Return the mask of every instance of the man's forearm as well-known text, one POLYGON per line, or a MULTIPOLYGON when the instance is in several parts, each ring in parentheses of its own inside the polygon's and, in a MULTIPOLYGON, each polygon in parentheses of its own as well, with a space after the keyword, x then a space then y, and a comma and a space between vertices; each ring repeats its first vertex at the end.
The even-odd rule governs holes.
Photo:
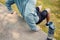
POLYGON ((47 23, 49 22, 50 18, 50 16, 48 12, 46 19, 47 23))

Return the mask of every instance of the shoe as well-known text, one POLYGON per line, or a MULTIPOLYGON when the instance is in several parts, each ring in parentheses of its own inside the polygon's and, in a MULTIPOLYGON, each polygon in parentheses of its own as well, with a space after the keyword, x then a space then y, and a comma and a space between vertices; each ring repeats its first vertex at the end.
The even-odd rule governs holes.
POLYGON ((55 38, 51 39, 47 38, 47 40, 57 40, 55 38))
POLYGON ((31 29, 32 31, 37 32, 41 29, 39 27, 35 27, 31 29))
POLYGON ((53 40, 48 38, 47 38, 47 40, 53 40))

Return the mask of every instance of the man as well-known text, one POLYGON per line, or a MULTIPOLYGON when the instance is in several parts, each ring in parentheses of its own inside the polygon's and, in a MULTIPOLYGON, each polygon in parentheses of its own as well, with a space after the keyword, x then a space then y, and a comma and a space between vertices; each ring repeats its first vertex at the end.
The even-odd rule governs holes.
POLYGON ((35 31, 39 31, 39 29, 36 25, 37 21, 38 23, 39 18, 36 13, 35 4, 36 6, 36 0, 6 0, 6 5, 10 13, 14 13, 14 12, 11 7, 11 5, 15 3, 17 6, 17 7, 21 13, 21 15, 22 15, 24 19, 30 27, 32 31, 37 32, 35 31))

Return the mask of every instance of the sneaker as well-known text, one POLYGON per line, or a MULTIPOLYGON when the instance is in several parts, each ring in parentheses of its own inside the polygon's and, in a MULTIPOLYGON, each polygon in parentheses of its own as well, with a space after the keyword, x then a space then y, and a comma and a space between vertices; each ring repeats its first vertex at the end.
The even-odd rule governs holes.
POLYGON ((47 38, 47 40, 53 40, 48 38, 47 38))
POLYGON ((47 38, 47 40, 57 40, 55 38, 51 39, 47 38))
POLYGON ((37 32, 40 30, 40 27, 37 26, 37 27, 31 29, 32 31, 37 32))

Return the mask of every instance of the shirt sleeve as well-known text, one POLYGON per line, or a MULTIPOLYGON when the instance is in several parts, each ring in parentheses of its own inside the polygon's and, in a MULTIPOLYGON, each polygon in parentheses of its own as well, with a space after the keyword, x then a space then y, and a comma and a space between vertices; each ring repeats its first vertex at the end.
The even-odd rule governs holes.
POLYGON ((13 3, 14 5, 14 0, 6 0, 6 6, 9 12, 12 13, 13 12, 11 6, 13 3))

